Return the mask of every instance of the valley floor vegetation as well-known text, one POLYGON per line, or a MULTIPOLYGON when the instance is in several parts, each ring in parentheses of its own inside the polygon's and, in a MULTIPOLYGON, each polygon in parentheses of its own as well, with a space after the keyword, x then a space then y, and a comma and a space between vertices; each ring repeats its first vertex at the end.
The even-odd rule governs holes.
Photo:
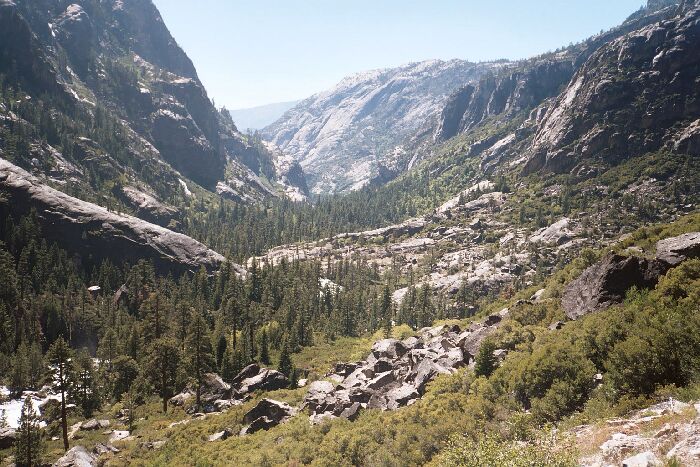
MULTIPOLYGON (((624 303, 550 331, 549 324, 564 319, 559 300, 564 286, 598 258, 598 252, 588 251, 545 281, 544 299, 535 303, 525 300, 535 289, 521 290, 510 299, 480 303, 479 317, 508 305, 511 317, 481 348, 474 368, 437 378, 419 402, 394 412, 365 411, 356 421, 334 420, 313 427, 303 414, 272 430, 216 444, 206 442, 207 436, 223 428, 241 429, 243 416, 255 400, 224 413, 169 428, 170 424, 188 417, 181 408, 166 407, 159 401, 196 382, 197 370, 217 371, 226 381, 251 360, 282 369, 292 380, 321 378, 334 362, 361 359, 375 340, 387 335, 406 338, 419 325, 441 322, 467 324, 471 318, 447 320, 432 301, 406 313, 413 325, 391 322, 398 314, 383 298, 387 280, 361 265, 343 264, 329 271, 337 284, 335 291, 319 287, 320 264, 300 263, 253 267, 245 281, 226 271, 214 278, 202 273, 180 279, 158 278, 146 262, 123 271, 106 263, 85 276, 59 247, 46 245, 31 217, 15 220, 7 216, 3 230, 2 287, 2 380, 14 396, 50 384, 58 394, 63 389, 70 404, 65 425, 94 416, 114 419, 125 407, 133 411, 132 428, 141 438, 119 444, 124 452, 111 462, 140 465, 211 465, 302 465, 576 465, 576 445, 560 429, 616 415, 671 396, 688 400, 700 396, 698 376, 700 368, 700 260, 689 260, 668 272, 653 291, 631 290, 624 303), (508 349, 508 357, 499 364, 488 349, 508 349), (162 449, 148 449, 147 441, 168 440, 162 449), (164 367, 173 376, 165 381, 156 377, 164 367), (87 291, 88 284, 99 284, 99 293, 87 291), (430 310, 429 317, 416 310, 430 310)), ((36 445, 36 454, 50 460, 62 451, 62 424, 60 406, 41 415, 48 424, 44 430, 26 413, 21 422, 29 428, 18 446, 36 445)), ((700 228, 700 217, 692 215, 666 226, 643 228, 614 247, 618 250, 652 245, 657 239, 700 228)), ((306 390, 292 387, 265 396, 297 404, 306 390)), ((92 434, 71 444, 90 442, 92 434)))

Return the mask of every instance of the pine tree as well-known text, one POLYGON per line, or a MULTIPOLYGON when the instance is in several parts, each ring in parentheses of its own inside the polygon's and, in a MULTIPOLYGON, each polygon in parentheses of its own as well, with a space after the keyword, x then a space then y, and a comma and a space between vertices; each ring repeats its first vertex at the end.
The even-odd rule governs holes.
POLYGON ((82 410, 84 418, 90 418, 94 411, 99 408, 100 402, 95 372, 93 362, 86 351, 81 351, 76 355, 74 366, 74 374, 73 391, 76 401, 82 410))
POLYGON ((0 354, 10 355, 14 349, 15 341, 15 330, 14 321, 5 304, 0 299, 0 354))
POLYGON ((289 348, 288 340, 289 339, 285 338, 284 343, 282 347, 279 361, 278 366, 278 370, 287 377, 291 377, 293 369, 293 365, 291 359, 289 348))
POLYGON ((222 368, 228 344, 226 337, 222 332, 217 340, 216 353, 216 366, 219 370, 222 368))
POLYGON ((98 358, 100 358, 102 365, 106 365, 108 373, 112 371, 113 363, 118 354, 118 337, 116 332, 113 328, 109 328, 105 333, 103 337, 100 341, 97 353, 98 358))
POLYGON ((145 366, 147 376, 157 391, 162 400, 163 413, 167 413, 167 402, 175 393, 177 378, 177 373, 180 366, 181 359, 180 346, 172 338, 164 337, 153 342, 149 348, 148 354, 145 366))
POLYGON ((387 338, 391 337, 392 327, 392 301, 389 286, 385 284, 382 294, 382 298, 380 308, 380 313, 383 325, 385 336, 387 338))
POLYGON ((227 348, 223 357, 220 369, 222 379, 228 382, 232 381, 234 377, 238 374, 241 368, 238 365, 237 361, 239 352, 235 350, 230 346, 227 348))
POLYGON ((155 292, 150 294, 148 298, 143 302, 139 310, 143 325, 143 337, 146 342, 151 342, 162 337, 165 333, 166 319, 164 315, 164 307, 159 293, 155 292))
POLYGON ((194 375, 196 387, 196 405, 197 411, 201 411, 201 390, 205 373, 212 370, 214 363, 208 325, 201 312, 197 311, 193 311, 193 316, 189 331, 187 346, 190 370, 194 375))
POLYGON ((27 348, 23 341, 17 349, 12 360, 12 370, 10 382, 10 391, 12 395, 16 397, 20 396, 27 387, 28 373, 27 348))
POLYGON ((60 391, 61 397, 61 422, 64 451, 69 450, 66 402, 67 393, 69 389, 71 366, 71 361, 73 353, 66 342, 63 337, 59 337, 49 350, 48 355, 48 359, 53 368, 52 380, 55 390, 60 391))
POLYGON ((30 387, 37 390, 40 388, 45 372, 45 362, 39 345, 35 341, 29 348, 27 359, 27 373, 28 383, 30 387))
POLYGON ((30 467, 42 465, 41 459, 43 452, 43 443, 41 431, 39 424, 39 418, 36 413, 30 396, 27 396, 22 407, 19 422, 19 427, 17 431, 18 437, 15 447, 15 464, 18 466, 25 466, 30 467))
POLYGON ((129 433, 133 433, 136 417, 137 397, 136 392, 132 389, 131 389, 122 395, 123 406, 127 413, 127 425, 129 433))
POLYGON ((475 365, 474 369, 475 375, 488 377, 492 374, 496 367, 497 360, 494 354, 496 347, 494 343, 490 339, 486 339, 481 345, 475 359, 475 365))
POLYGON ((261 333, 260 344, 260 362, 266 365, 270 365, 270 360, 268 338, 267 332, 265 328, 263 328, 261 333))

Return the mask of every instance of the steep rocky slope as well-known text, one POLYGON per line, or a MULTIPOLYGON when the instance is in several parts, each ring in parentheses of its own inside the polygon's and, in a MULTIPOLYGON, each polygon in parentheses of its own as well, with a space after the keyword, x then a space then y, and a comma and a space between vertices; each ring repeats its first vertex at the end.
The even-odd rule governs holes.
POLYGON ((578 44, 567 47, 558 51, 508 65, 499 73, 484 78, 475 83, 466 85, 450 96, 439 120, 435 133, 435 140, 443 141, 461 133, 465 133, 491 118, 505 119, 512 118, 523 112, 528 112, 537 107, 548 99, 556 97, 569 82, 578 69, 601 47, 628 33, 675 15, 677 1, 650 2, 648 6, 631 16, 622 25, 592 37, 578 44))
MULTIPOLYGON (((18 121, 31 127, 38 141, 43 136, 56 151, 92 176, 95 159, 75 157, 70 144, 82 136, 92 139, 91 152, 100 154, 103 164, 114 166, 112 171, 100 171, 92 180, 83 180, 83 190, 95 192, 106 179, 115 180, 124 174, 132 183, 149 185, 163 201, 179 192, 179 178, 188 179, 212 191, 220 183, 234 186, 244 200, 256 200, 278 194, 273 156, 265 148, 239 133, 227 113, 218 111, 210 100, 191 61, 170 34, 159 13, 150 0, 79 1, 47 0, 4 0, 0 5, 0 21, 5 39, 0 42, 0 71, 9 85, 20 89, 41 106, 41 111, 48 115, 51 108, 53 122, 43 121, 38 125, 25 116, 29 111, 0 108, 0 113, 7 128, 12 132, 18 121), (59 128, 66 125, 66 119, 73 128, 73 135, 59 128), (262 184, 250 182, 262 176, 270 181, 262 184)), ((38 169, 52 162, 34 153, 39 163, 30 168, 29 159, 21 154, 14 161, 26 168, 38 169)))
POLYGON ((594 157, 614 163, 631 155, 655 151, 664 146, 676 151, 696 156, 700 155, 698 148, 700 107, 700 90, 697 79, 700 74, 700 58, 697 53, 700 43, 700 7, 684 5, 682 15, 644 27, 621 37, 598 50, 575 75, 566 89, 553 103, 538 126, 533 142, 532 155, 525 169, 528 173, 543 168, 554 171, 569 171, 581 161, 594 157))
POLYGON ((312 191, 316 193, 331 193, 357 189, 383 174, 387 167, 391 169, 404 154, 407 141, 430 126, 451 93, 461 85, 479 79, 484 73, 500 68, 502 63, 483 63, 477 64, 456 60, 446 62, 437 60, 410 64, 397 68, 371 71, 348 77, 333 88, 302 101, 279 120, 262 131, 263 137, 276 145, 299 161, 307 174, 312 191))

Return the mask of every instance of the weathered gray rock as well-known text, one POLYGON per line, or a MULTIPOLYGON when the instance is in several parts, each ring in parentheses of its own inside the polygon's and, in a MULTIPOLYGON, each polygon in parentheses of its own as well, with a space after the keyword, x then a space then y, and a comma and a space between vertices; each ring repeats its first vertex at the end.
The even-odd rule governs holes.
POLYGON ((403 356, 408 350, 401 341, 394 339, 384 339, 374 343, 372 349, 372 353, 377 359, 386 358, 384 359, 394 360, 403 356))
POLYGON ((264 368, 257 375, 243 380, 237 390, 239 396, 248 394, 258 390, 271 391, 286 388, 290 385, 288 378, 278 371, 264 368))
POLYGON ((178 213, 177 209, 164 203, 151 194, 132 186, 125 186, 121 187, 116 187, 113 191, 117 197, 118 197, 128 205, 134 209, 136 216, 142 219, 164 227, 167 227, 171 221, 175 219, 178 213))
POLYGON ((263 130, 264 137, 301 162, 307 175, 313 192, 318 193, 349 191, 375 178, 385 181, 381 167, 392 163, 400 149, 394 149, 416 134, 417 130, 424 128, 438 115, 451 92, 490 69, 501 67, 499 63, 485 63, 473 64, 458 60, 445 61, 433 60, 389 69, 372 71, 344 79, 331 90, 313 96, 291 109, 280 119, 263 130))
POLYGON ((208 437, 208 441, 211 442, 222 441, 227 439, 232 436, 233 436, 234 433, 230 430, 229 429, 225 429, 221 431, 213 434, 208 437))
POLYGON ((230 399, 232 394, 230 385, 223 381, 219 375, 215 373, 207 373, 203 375, 200 396, 202 403, 207 404, 213 404, 215 401, 220 400, 230 399))
POLYGON ((310 384, 308 391, 304 399, 304 406, 310 408, 310 410, 315 411, 320 405, 324 403, 329 394, 330 394, 334 391, 335 387, 333 383, 326 381, 316 381, 310 384))
POLYGON ((244 415, 243 422, 246 423, 250 423, 254 420, 263 416, 267 417, 272 420, 280 421, 285 418, 293 416, 296 414, 297 410, 285 403, 266 398, 261 400, 256 406, 244 415))
POLYGON ((118 214, 96 205, 74 198, 47 186, 24 170, 0 158, 0 187, 9 199, 7 204, 14 215, 22 215, 35 208, 45 236, 51 241, 59 242, 62 247, 77 255, 97 261, 110 258, 116 265, 126 261, 133 263, 145 258, 152 259, 158 271, 180 273, 191 270, 196 271, 202 266, 211 271, 217 270, 226 259, 192 238, 131 216, 118 214))
MULTIPOLYGON (((375 342, 370 353, 364 361, 354 363, 348 369, 355 369, 336 385, 329 382, 318 382, 312 383, 302 405, 311 411, 310 422, 315 424, 327 419, 340 417, 354 419, 362 409, 394 410, 413 403, 424 394, 427 384, 440 374, 449 374, 466 365, 475 353, 482 341, 496 329, 507 313, 505 309, 482 322, 473 324, 471 330, 462 332, 459 326, 441 326, 420 329, 419 335, 399 341, 395 339, 385 339, 375 342), (490 327, 486 322, 493 323, 490 327)), ((334 376, 338 377, 344 367, 336 366, 334 376)), ((500 357, 505 358, 505 351, 500 357)))
POLYGON ((120 452, 119 449, 110 444, 98 443, 93 449, 92 451, 95 455, 99 456, 108 454, 112 454, 120 452))
POLYGON ((367 383, 367 387, 371 389, 377 390, 382 388, 385 386, 394 382, 395 378, 391 371, 387 371, 376 376, 371 380, 367 383))
POLYGON ((102 420, 92 419, 81 423, 80 429, 84 431, 92 431, 106 428, 110 426, 109 420, 102 420))
POLYGON ((569 172, 594 158, 618 162, 622 154, 629 156, 651 152, 680 141, 679 151, 693 151, 695 141, 692 131, 679 137, 676 129, 698 119, 700 113, 697 107, 682 105, 683 97, 695 95, 695 81, 700 65, 696 51, 700 44, 697 28, 700 11, 694 4, 680 15, 676 15, 676 7, 660 11, 643 11, 621 26, 594 38, 586 46, 588 52, 580 56, 584 61, 559 96, 551 102, 545 114, 537 123, 530 157, 524 168, 525 173, 546 170, 562 173, 569 172), (635 112, 635 96, 642 96, 645 112, 635 112), (619 40, 610 40, 617 35, 619 40))
POLYGON ((148 450, 158 450, 162 448, 166 443, 166 440, 158 440, 154 441, 150 441, 142 443, 141 442, 141 447, 148 450))
POLYGON ((337 363, 334 368, 333 373, 338 375, 342 377, 346 377, 354 371, 358 367, 357 363, 337 363))
POLYGON ((409 384, 404 384, 399 387, 390 390, 386 393, 387 405, 387 409, 394 410, 400 407, 405 406, 420 398, 420 395, 416 389, 416 388, 409 384))
POLYGON ((340 417, 353 421, 358 417, 362 409, 362 404, 358 402, 354 402, 350 406, 346 408, 341 412, 340 417))
POLYGON ((635 455, 628 458, 622 461, 622 467, 657 467, 663 465, 663 464, 654 453, 650 451, 646 451, 635 455))
POLYGON ((553 323, 547 328, 552 331, 563 329, 562 328, 564 327, 565 323, 561 321, 557 321, 553 323))
POLYGON ((69 450, 66 454, 57 460, 53 465, 53 467, 94 467, 98 465, 98 460, 97 456, 91 453, 83 446, 75 446, 69 450))
POLYGON ((672 266, 676 266, 686 259, 696 258, 700 257, 700 232, 692 232, 675 237, 661 240, 656 244, 656 255, 658 259, 672 266))

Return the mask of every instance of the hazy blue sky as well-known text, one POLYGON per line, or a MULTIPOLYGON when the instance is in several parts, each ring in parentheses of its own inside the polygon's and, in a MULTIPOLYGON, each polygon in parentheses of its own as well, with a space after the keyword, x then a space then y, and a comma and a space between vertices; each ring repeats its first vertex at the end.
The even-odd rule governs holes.
POLYGON ((154 0, 175 38, 193 60, 201 78, 217 105, 225 105, 231 109, 303 98, 328 88, 348 74, 370 69, 394 66, 414 61, 437 58, 459 58, 477 61, 501 58, 524 58, 584 39, 595 33, 621 23, 627 16, 646 2, 641 0, 218 0, 154 0))

